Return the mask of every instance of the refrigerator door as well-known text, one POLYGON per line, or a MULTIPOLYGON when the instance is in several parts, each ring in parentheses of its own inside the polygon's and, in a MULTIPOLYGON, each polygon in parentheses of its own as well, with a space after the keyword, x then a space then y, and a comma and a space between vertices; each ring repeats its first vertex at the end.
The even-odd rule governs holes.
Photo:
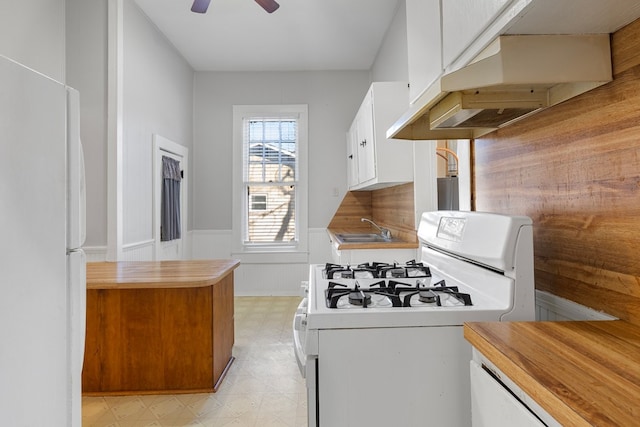
POLYGON ((70 411, 70 427, 78 427, 82 426, 81 399, 82 371, 84 356, 86 324, 86 257, 84 251, 80 250, 69 251, 67 258, 68 282, 68 327, 69 345, 68 349, 69 383, 69 395, 72 396, 70 411))
POLYGON ((67 229, 67 249, 73 249, 80 248, 85 241, 86 231, 86 197, 85 182, 84 159, 80 135, 80 108, 79 93, 74 89, 67 87, 67 167, 68 171, 67 178, 67 200, 68 204, 67 229))
POLYGON ((0 55, 0 173, 0 213, 3 243, 0 247, 0 363, 0 404, 1 424, 9 426, 67 426, 70 396, 65 391, 68 380, 67 318, 66 199, 66 90, 64 85, 0 55))

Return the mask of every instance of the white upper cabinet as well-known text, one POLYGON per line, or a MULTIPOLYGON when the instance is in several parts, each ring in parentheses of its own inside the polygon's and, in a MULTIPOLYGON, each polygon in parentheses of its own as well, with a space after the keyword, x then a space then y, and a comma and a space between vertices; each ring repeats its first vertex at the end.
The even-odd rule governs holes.
POLYGON ((376 146, 373 113, 373 90, 370 89, 364 99, 359 110, 356 118, 357 140, 356 150, 357 154, 358 174, 358 182, 362 183, 376 178, 376 161, 375 144, 376 146))
POLYGON ((467 64, 498 36, 504 34, 569 34, 612 33, 640 16, 640 2, 636 0, 617 0, 613 2, 597 0, 406 0, 407 20, 407 38, 409 62, 409 75, 411 86, 411 101, 434 81, 434 76, 456 70, 467 64))
MULTIPOLYGON (((444 88, 442 77, 496 53, 495 49, 487 49, 500 35, 559 34, 610 34, 640 17, 640 0, 605 1, 601 0, 406 0, 407 47, 408 55, 408 75, 410 83, 410 103, 408 108, 395 119, 387 133, 395 138, 417 140, 452 139, 468 138, 480 135, 477 131, 460 129, 434 130, 430 128, 429 113, 450 92, 466 86, 462 84, 451 85, 451 77, 445 80, 449 82, 444 88)), ((563 99, 589 89, 588 84, 578 91, 565 91, 556 99, 563 99)))
POLYGON ((640 2, 636 0, 617 0, 613 1, 593 0, 532 0, 525 13, 520 13, 506 31, 506 34, 593 34, 612 33, 640 17, 640 2))
POLYGON ((349 190, 371 190, 413 181, 413 145, 412 141, 390 140, 386 139, 386 130, 393 122, 408 106, 408 90, 406 82, 374 82, 369 89, 360 107, 347 135, 347 160, 349 183, 349 190))
POLYGON ((448 65, 453 63, 468 46, 482 34, 512 0, 442 0, 442 37, 443 59, 444 64, 448 65))
POLYGON ((423 90, 433 83, 441 74, 443 69, 442 61, 440 10, 440 0, 406 0, 407 39, 409 87, 409 99, 412 104, 419 97, 423 90))
POLYGON ((357 160, 358 162, 357 153, 357 117, 353 122, 347 134, 347 164, 348 184, 348 188, 351 188, 357 185, 359 182, 357 160))
MULTIPOLYGON (((419 97, 429 91, 439 92, 439 77, 443 74, 464 66, 469 62, 496 37, 506 29, 533 0, 406 0, 408 71, 410 87, 409 99, 411 104, 420 104, 419 97)), ((433 95, 428 92, 426 96, 433 95)))

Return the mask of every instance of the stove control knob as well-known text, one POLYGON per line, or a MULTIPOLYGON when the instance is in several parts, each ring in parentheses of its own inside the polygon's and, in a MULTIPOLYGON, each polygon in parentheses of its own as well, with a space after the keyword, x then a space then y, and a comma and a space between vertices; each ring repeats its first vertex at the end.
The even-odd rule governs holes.
POLYGON ((302 281, 301 283, 300 290, 300 294, 302 297, 306 297, 308 296, 309 288, 309 282, 307 281, 302 281))
POLYGON ((306 329, 307 322, 305 314, 298 314, 295 316, 294 329, 300 331, 306 329))

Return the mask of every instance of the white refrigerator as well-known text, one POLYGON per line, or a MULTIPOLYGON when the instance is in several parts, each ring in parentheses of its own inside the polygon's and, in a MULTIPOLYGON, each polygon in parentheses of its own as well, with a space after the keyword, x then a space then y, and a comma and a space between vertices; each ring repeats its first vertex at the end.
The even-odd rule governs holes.
POLYGON ((0 55, 0 235, 3 239, 0 248, 0 423, 9 426, 81 426, 81 375, 84 349, 86 309, 86 258, 81 248, 85 238, 85 205, 84 168, 79 129, 79 95, 77 91, 0 55))

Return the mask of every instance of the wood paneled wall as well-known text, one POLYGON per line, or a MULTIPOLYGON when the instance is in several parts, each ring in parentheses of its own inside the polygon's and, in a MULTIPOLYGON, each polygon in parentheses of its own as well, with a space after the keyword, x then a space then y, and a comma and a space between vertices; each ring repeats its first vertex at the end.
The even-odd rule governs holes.
POLYGON ((475 141, 475 210, 529 215, 534 223, 535 279, 537 288, 640 325, 640 19, 612 35, 614 81, 475 141))
POLYGON ((352 191, 347 193, 327 228, 356 231, 358 230, 367 231, 371 229, 370 225, 359 220, 363 217, 370 218, 379 225, 390 229, 393 235, 409 242, 417 242, 414 208, 414 186, 412 182, 391 187, 370 191, 352 191))
POLYGON ((364 191, 351 191, 346 193, 341 203, 327 228, 353 230, 361 229, 365 230, 369 229, 369 225, 361 222, 362 217, 371 218, 371 213, 372 203, 371 196, 372 192, 364 191))
POLYGON ((413 183, 400 185, 372 191, 372 214, 374 221, 392 230, 394 236, 399 237, 406 241, 417 242, 415 218, 414 189, 413 183))

